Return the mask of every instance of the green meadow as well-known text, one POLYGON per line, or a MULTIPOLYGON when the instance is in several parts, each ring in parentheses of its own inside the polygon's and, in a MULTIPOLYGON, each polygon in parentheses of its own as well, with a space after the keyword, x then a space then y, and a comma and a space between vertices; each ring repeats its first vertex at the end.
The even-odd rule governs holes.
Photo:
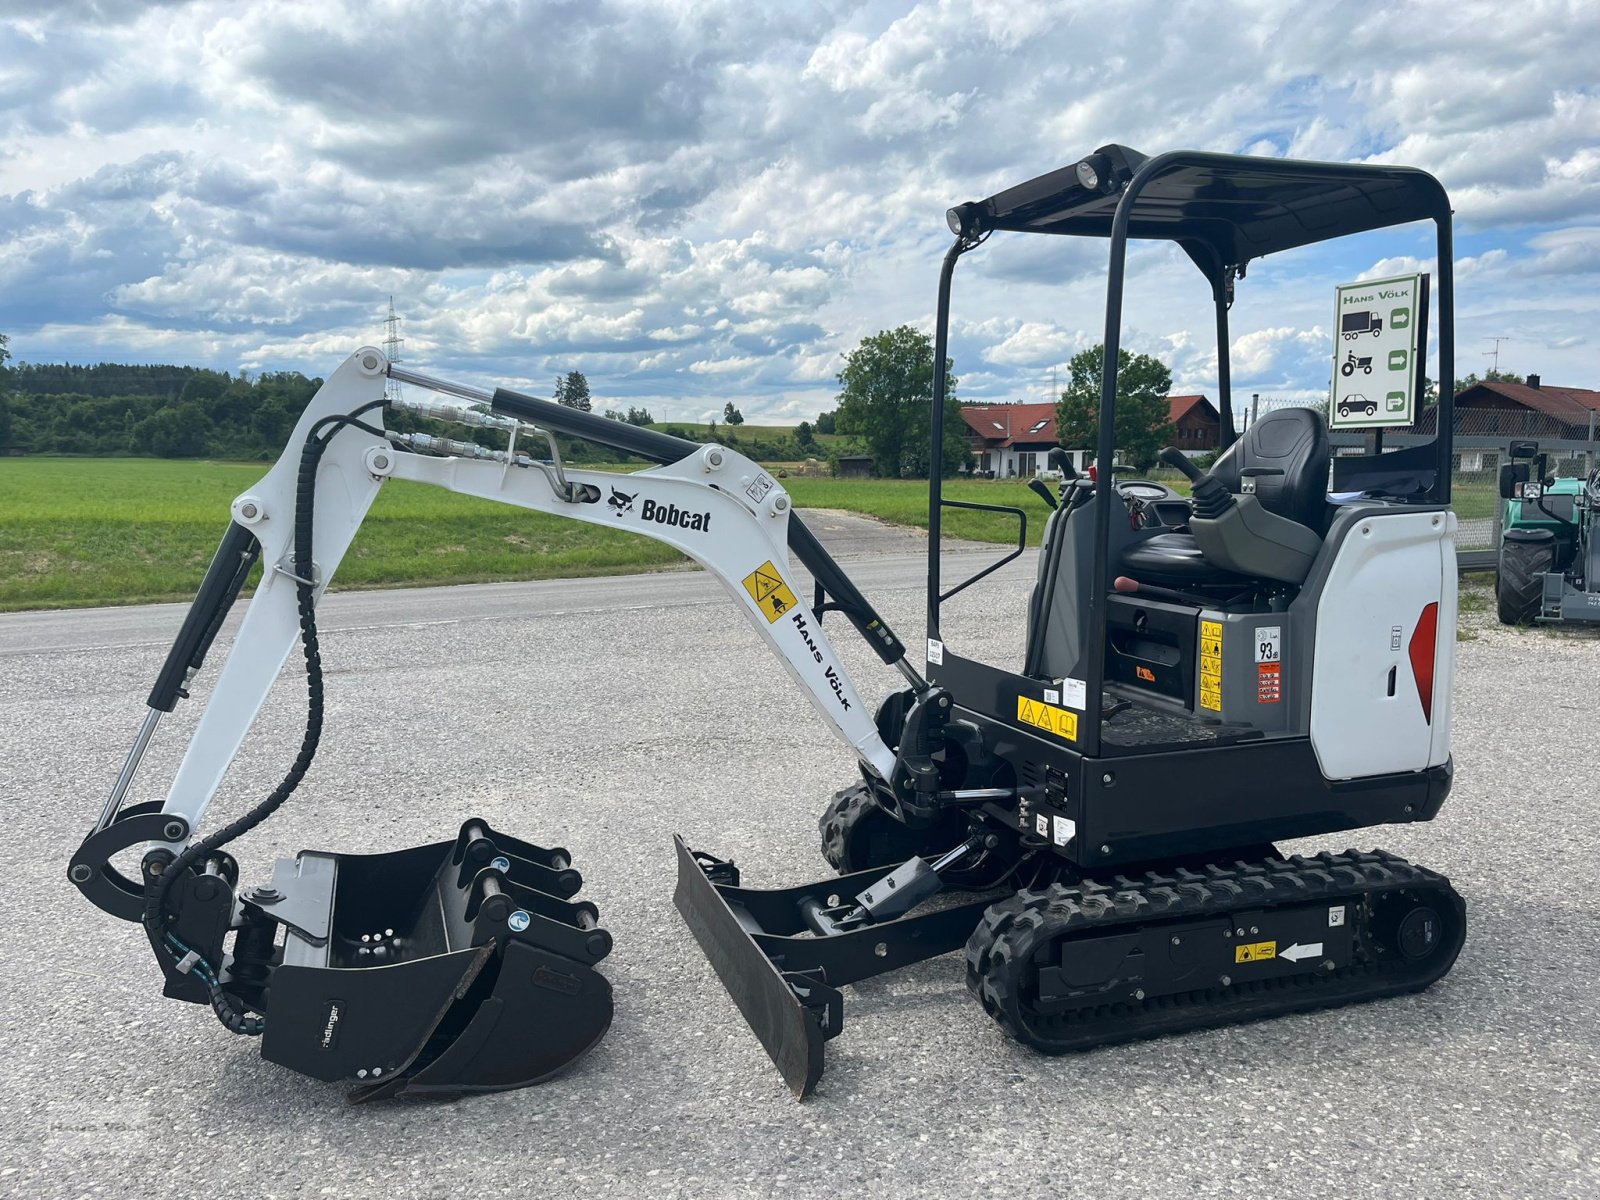
MULTIPOLYGON (((265 472, 265 465, 147 458, 0 458, 0 611, 170 601, 191 597, 227 524, 229 503, 265 472)), ((336 576, 334 588, 347 589, 602 575, 666 569, 688 565, 675 550, 628 532, 551 517, 402 481, 386 483, 336 576)), ((926 481, 844 480, 790 477, 784 480, 797 506, 850 510, 907 525, 927 527, 926 481)), ((1036 544, 1046 509, 1019 481, 951 481, 948 498, 1023 507, 1029 514, 1028 539, 1036 544)), ((944 526, 948 536, 1005 543, 1017 537, 1015 517, 948 509, 944 526)))

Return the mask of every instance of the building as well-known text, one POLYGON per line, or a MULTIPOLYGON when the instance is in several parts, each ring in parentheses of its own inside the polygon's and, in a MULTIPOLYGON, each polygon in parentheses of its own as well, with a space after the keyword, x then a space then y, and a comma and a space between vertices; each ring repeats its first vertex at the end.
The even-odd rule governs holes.
MULTIPOLYGON (((1600 430, 1600 390, 1543 384, 1539 374, 1530 374, 1524 384, 1495 379, 1478 382, 1455 395, 1455 434, 1458 469, 1467 473, 1494 470, 1499 464, 1506 445, 1512 440, 1529 439, 1544 442, 1580 442, 1590 440, 1592 431, 1600 430)), ((1414 424, 1399 431, 1432 436, 1436 430, 1437 408, 1430 405, 1420 414, 1414 424)))
POLYGON ((1216 450, 1220 442, 1220 413, 1205 395, 1169 396, 1169 409, 1168 420, 1175 426, 1172 442, 1178 449, 1191 456, 1216 450))
POLYGON ((1544 385, 1539 374, 1530 374, 1525 384, 1492 379, 1477 383, 1456 395, 1456 436, 1491 436, 1578 439, 1587 439, 1593 427, 1600 422, 1600 391, 1583 388, 1544 385))
MULTIPOLYGON (((1048 452, 1058 444, 1054 402, 983 405, 964 405, 961 409, 973 455, 973 470, 999 478, 1014 477, 1026 478, 1048 469, 1048 452)), ((1173 444, 1190 456, 1217 449, 1220 435, 1220 415, 1205 395, 1169 396, 1169 420, 1174 424, 1173 444)), ((1080 447, 1067 449, 1074 468, 1083 473, 1092 454, 1092 448, 1080 447)))
MULTIPOLYGON (((1054 403, 1015 403, 990 405, 964 405, 961 410, 973 456, 973 470, 996 478, 1029 477, 1048 468, 1047 453, 1058 444, 1054 403)), ((1081 470, 1084 450, 1074 453, 1074 466, 1081 470)))

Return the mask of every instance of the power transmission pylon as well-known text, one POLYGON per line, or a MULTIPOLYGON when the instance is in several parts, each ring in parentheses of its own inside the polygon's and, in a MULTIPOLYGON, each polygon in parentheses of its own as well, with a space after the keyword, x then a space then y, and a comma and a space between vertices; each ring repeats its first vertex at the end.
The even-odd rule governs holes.
MULTIPOLYGON (((385 324, 385 337, 383 348, 386 356, 391 363, 398 363, 402 362, 401 351, 404 342, 399 333, 400 320, 395 311, 391 294, 385 324)), ((391 402, 399 399, 401 395, 401 384, 391 377, 385 381, 385 398, 391 402)))

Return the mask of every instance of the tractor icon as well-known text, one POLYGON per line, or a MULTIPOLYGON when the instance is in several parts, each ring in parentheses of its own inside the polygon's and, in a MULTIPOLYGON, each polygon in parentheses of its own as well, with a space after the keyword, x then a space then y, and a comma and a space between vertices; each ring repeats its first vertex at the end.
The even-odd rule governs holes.
POLYGON ((1377 337, 1381 334, 1383 327, 1383 320, 1378 314, 1368 311, 1363 311, 1344 314, 1341 318, 1341 335, 1344 340, 1352 341, 1364 333, 1377 337))
POLYGON ((1377 403, 1360 394, 1353 394, 1343 398, 1339 401, 1337 410, 1340 418, 1348 418, 1354 413, 1362 413, 1369 417, 1374 416, 1377 411, 1377 403))
POLYGON ((1353 351, 1347 353, 1346 361, 1340 366, 1340 374, 1348 378, 1358 369, 1363 371, 1367 374, 1371 374, 1373 370, 1371 356, 1357 358, 1353 351))

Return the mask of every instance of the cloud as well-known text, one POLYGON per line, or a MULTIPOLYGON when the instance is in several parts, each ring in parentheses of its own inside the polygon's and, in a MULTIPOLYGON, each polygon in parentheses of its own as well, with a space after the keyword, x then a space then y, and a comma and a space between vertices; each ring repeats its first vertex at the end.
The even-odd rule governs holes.
MULTIPOLYGON (((1002 10, 977 0, 756 6, 729 0, 497 0, 223 4, 73 0, 47 5, 0 1, 0 324, 19 357, 87 359, 176 355, 207 365, 330 372, 345 351, 377 338, 389 293, 404 317, 411 359, 439 373, 545 389, 557 371, 584 369, 596 394, 682 420, 734 398, 749 419, 796 419, 829 405, 842 355, 863 336, 904 322, 931 330, 947 208, 1043 173, 1113 139, 1150 153, 1177 146, 1419 165, 1442 178, 1457 210, 1461 370, 1481 336, 1511 335, 1505 366, 1596 384, 1593 289, 1579 283, 1600 268, 1600 94, 1593 85, 1600 7, 1571 0, 1424 2, 1352 10, 1306 0, 1229 0, 1205 11, 1143 0, 1103 7, 1056 0, 1002 10)), ((956 271, 951 349, 966 398, 1041 398, 1051 369, 1103 335, 1105 242, 997 234, 956 271)), ((1252 264, 1231 316, 1235 387, 1317 394, 1327 382, 1326 325, 1334 282, 1432 267, 1428 238, 1400 230, 1364 239, 1344 257, 1324 248, 1252 264)), ((1214 321, 1205 280, 1171 247, 1141 243, 1130 254, 1124 344, 1165 357, 1181 389, 1215 391, 1214 321)))
POLYGON ((1538 254, 1527 266, 1527 270, 1535 274, 1556 275, 1580 275, 1600 272, 1600 226, 1574 226, 1551 231, 1530 239, 1530 245, 1538 254))
POLYGON ((1040 322, 1027 322, 985 352, 983 356, 986 362, 1008 366, 1040 367, 1063 362, 1078 350, 1084 348, 1083 335, 1040 322))

